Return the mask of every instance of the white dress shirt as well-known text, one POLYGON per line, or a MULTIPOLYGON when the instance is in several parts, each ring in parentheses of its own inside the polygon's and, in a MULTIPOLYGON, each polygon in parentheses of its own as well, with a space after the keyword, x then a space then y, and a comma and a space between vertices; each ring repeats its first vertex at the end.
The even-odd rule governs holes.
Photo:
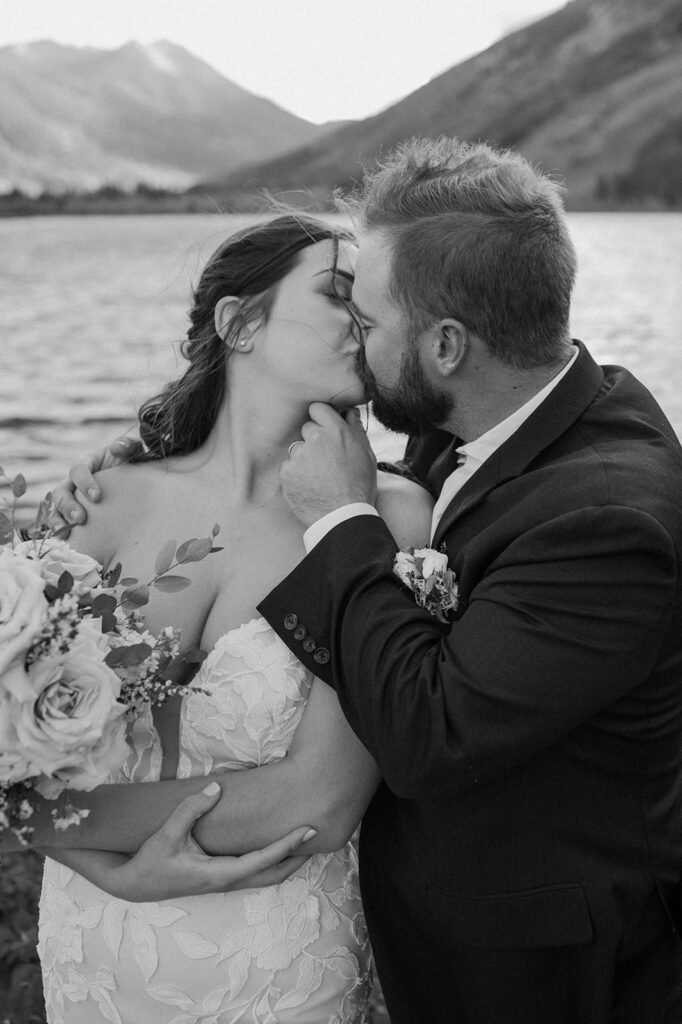
MULTIPOLYGON (((458 466, 445 480, 432 514, 431 540, 443 513, 457 493, 491 455, 519 429, 522 424, 544 401, 570 369, 578 355, 577 346, 573 356, 555 377, 516 411, 475 440, 457 447, 458 466)), ((374 506, 363 503, 354 503, 340 507, 320 518, 307 529, 303 538, 307 553, 337 524, 358 515, 379 515, 374 506)))

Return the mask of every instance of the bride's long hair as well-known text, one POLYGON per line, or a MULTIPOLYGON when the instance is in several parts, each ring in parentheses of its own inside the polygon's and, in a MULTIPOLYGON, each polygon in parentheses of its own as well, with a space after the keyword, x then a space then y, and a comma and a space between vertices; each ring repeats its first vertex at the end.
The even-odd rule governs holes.
POLYGON ((138 413, 140 435, 146 450, 133 461, 148 461, 193 452, 206 441, 215 423, 225 397, 226 361, 241 331, 248 323, 258 319, 266 321, 271 308, 276 286, 296 264, 299 253, 308 246, 327 239, 352 237, 348 231, 332 229, 328 224, 306 215, 291 213, 247 228, 227 238, 209 259, 194 290, 187 338, 179 348, 189 364, 182 377, 167 384, 160 393, 144 402, 138 413), (232 320, 225 341, 216 333, 213 311, 223 296, 236 296, 243 299, 239 312, 232 320))

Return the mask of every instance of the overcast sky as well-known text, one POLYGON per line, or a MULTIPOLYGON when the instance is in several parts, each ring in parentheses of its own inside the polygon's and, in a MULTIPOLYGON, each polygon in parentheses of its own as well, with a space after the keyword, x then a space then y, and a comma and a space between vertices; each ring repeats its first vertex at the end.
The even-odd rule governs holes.
POLYGON ((78 46, 115 48, 133 39, 146 44, 162 38, 182 45, 244 88, 269 98, 302 117, 316 122, 369 116, 411 92, 445 70, 494 43, 506 33, 565 5, 557 0, 389 0, 151 0, 0 0, 0 46, 45 39, 78 46))

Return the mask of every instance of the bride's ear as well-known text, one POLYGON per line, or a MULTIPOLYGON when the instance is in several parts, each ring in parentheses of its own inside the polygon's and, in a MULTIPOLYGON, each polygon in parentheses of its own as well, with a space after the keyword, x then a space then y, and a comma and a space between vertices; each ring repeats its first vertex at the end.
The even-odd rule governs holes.
POLYGON ((229 334, 236 316, 240 316, 242 304, 240 298, 233 296, 225 296, 217 302, 214 312, 214 324, 217 335, 225 342, 230 341, 230 349, 240 351, 248 351, 251 347, 252 328, 245 324, 240 328, 236 337, 229 338, 229 334))

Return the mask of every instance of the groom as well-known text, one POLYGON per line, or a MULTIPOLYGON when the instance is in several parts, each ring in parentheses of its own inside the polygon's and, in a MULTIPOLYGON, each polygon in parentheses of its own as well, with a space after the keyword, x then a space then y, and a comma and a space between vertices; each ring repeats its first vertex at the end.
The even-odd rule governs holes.
POLYGON ((296 655, 333 688, 353 729, 377 761, 384 779, 363 821, 360 847, 361 881, 368 926, 392 1024, 589 1024, 662 1022, 671 986, 682 856, 682 452, 669 424, 648 391, 622 367, 598 367, 582 344, 571 344, 567 322, 575 261, 556 186, 517 156, 446 140, 402 146, 365 184, 353 303, 365 337, 363 367, 375 414, 388 427, 413 434, 408 453, 411 469, 436 495, 431 546, 445 551, 460 586, 455 620, 445 626, 421 609, 392 572, 395 542, 373 508, 376 466, 358 419, 315 404, 282 476, 289 503, 307 527, 305 559, 259 608, 296 655), (325 664, 298 637, 305 634, 331 655, 325 664))
POLYGON ((678 938, 682 830, 682 453, 673 431, 650 394, 625 369, 597 366, 583 346, 569 341, 568 317, 575 262, 557 187, 515 155, 445 140, 415 142, 399 149, 366 182, 358 212, 362 228, 352 311, 364 336, 362 368, 378 419, 394 429, 411 433, 408 466, 437 495, 431 545, 446 552, 460 589, 455 619, 444 625, 420 608, 392 572, 396 546, 373 506, 377 468, 357 419, 316 404, 282 475, 289 502, 308 528, 306 558, 259 608, 301 661, 336 690, 350 724, 377 761, 385 778, 364 819, 361 832, 361 880, 372 944, 393 1024, 656 1024, 663 1021, 678 938))

